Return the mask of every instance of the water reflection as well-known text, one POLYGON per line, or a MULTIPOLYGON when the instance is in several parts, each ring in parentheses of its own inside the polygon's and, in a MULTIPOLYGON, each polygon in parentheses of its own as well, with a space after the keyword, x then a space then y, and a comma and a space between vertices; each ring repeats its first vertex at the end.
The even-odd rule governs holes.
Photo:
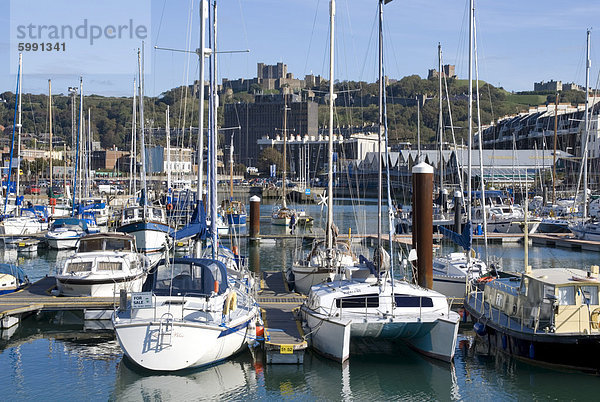
POLYGON ((256 399, 257 388, 257 378, 261 377, 261 373, 253 368, 252 359, 249 353, 245 353, 235 358, 197 371, 177 373, 155 373, 142 370, 125 358, 120 361, 116 376, 115 387, 109 399, 114 400, 125 400, 129 401, 144 400, 217 400, 256 399))

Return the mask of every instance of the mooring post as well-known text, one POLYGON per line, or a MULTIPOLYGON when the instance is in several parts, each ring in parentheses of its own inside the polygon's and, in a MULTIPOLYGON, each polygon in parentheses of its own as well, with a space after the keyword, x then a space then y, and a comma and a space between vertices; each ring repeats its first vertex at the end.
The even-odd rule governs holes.
POLYGON ((416 238, 417 248, 417 263, 418 285, 431 289, 433 285, 432 267, 433 263, 433 183, 434 168, 423 161, 413 167, 412 171, 413 179, 413 193, 414 197, 413 212, 413 229, 417 228, 416 238))
POLYGON ((462 232, 462 205, 461 198, 462 200, 462 195, 460 191, 455 191, 454 194, 454 231, 459 234, 463 233, 462 232))
POLYGON ((255 195, 250 198, 250 226, 249 237, 250 241, 260 241, 260 198, 255 195))

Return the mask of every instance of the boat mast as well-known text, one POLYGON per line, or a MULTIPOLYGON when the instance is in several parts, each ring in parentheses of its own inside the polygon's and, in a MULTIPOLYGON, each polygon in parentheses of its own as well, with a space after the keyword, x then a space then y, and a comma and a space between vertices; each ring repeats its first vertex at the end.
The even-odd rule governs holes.
POLYGON ((553 155, 553 159, 552 192, 552 204, 554 205, 556 201, 556 193, 555 195, 556 188, 555 183, 556 185, 556 163, 557 141, 557 113, 559 101, 559 94, 557 91, 555 100, 554 123, 554 140, 553 155))
MULTIPOLYGON (((21 151, 21 144, 22 122, 22 57, 20 53, 19 58, 19 85, 18 108, 18 121, 17 126, 18 130, 17 153, 17 165, 16 180, 15 199, 17 199, 19 195, 20 185, 20 173, 21 151)), ((7 195, 8 193, 8 183, 7 185, 7 195)))
POLYGON ((591 65, 590 54, 590 29, 587 30, 586 51, 586 90, 585 107, 583 148, 582 146, 583 156, 582 160, 583 166, 583 180, 584 184, 583 207, 583 221, 587 220, 587 201, 588 181, 587 183, 588 175, 588 134, 589 126, 588 128, 589 120, 588 112, 589 106, 589 73, 591 65))
POLYGON ((137 90, 135 77, 134 76, 133 85, 132 114, 132 124, 131 139, 132 139, 130 155, 130 190, 129 192, 130 196, 135 195, 136 189, 135 178, 134 176, 136 172, 136 145, 137 129, 136 125, 137 121, 136 112, 136 94, 137 90))
MULTIPOLYGON (((381 147, 383 132, 383 93, 384 89, 383 80, 383 11, 383 2, 387 0, 379 0, 379 59, 378 63, 379 77, 379 99, 378 142, 378 196, 377 211, 378 215, 377 226, 377 249, 376 253, 380 253, 381 244, 382 226, 381 222, 382 218, 382 151, 381 147)), ((379 262, 378 270, 381 265, 381 258, 378 258, 379 262)))
POLYGON ((170 122, 169 120, 170 108, 168 104, 165 114, 166 114, 166 124, 165 128, 166 134, 166 138, 167 160, 167 191, 169 192, 171 189, 171 164, 170 131, 170 122))
POLYGON ((204 126, 204 89, 205 59, 206 55, 205 48, 205 30, 206 20, 208 13, 208 2, 205 0, 201 0, 200 11, 200 45, 198 51, 197 51, 199 59, 199 114, 198 137, 198 162, 198 176, 197 199, 198 203, 202 200, 203 192, 203 164, 204 138, 203 134, 204 126))
POLYGON ((72 216, 75 217, 75 207, 76 205, 75 200, 76 198, 78 185, 80 185, 77 180, 78 176, 80 144, 81 131, 82 127, 82 115, 81 111, 83 102, 83 84, 82 77, 80 77, 80 88, 79 86, 80 94, 80 108, 78 129, 76 143, 76 147, 75 164, 73 172, 73 187, 72 210, 72 216))
POLYGON ((443 180, 444 176, 443 163, 443 121, 442 84, 442 54, 441 45, 442 44, 438 43, 438 63, 439 71, 438 75, 439 81, 439 118, 438 122, 439 130, 439 176, 440 174, 439 183, 440 183, 439 188, 440 206, 442 207, 442 211, 444 211, 445 206, 441 205, 443 200, 443 180))
POLYGON ((52 189, 53 183, 53 143, 52 145, 53 137, 53 127, 52 104, 52 92, 51 81, 49 78, 48 82, 49 86, 49 150, 50 156, 49 167, 50 171, 49 176, 50 180, 49 189, 49 193, 50 197, 53 197, 53 193, 52 189))
POLYGON ((217 78, 217 59, 216 55, 217 49, 217 4, 216 0, 213 3, 213 20, 211 66, 210 78, 211 84, 212 105, 211 115, 212 113, 209 151, 210 159, 210 210, 211 230, 212 258, 216 259, 218 255, 217 216, 217 187, 216 183, 217 167, 217 119, 218 101, 216 80, 217 78))
POLYGON ((282 207, 287 208, 286 196, 285 192, 286 186, 286 177, 287 155, 287 93, 283 93, 284 104, 283 127, 283 160, 282 183, 282 207))
POLYGON ((87 148, 87 155, 86 184, 85 189, 86 187, 86 196, 91 198, 91 171, 92 167, 91 163, 92 145, 91 119, 91 108, 88 108, 88 125, 87 148))
MULTIPOLYGON (((333 246, 333 135, 334 113, 334 103, 335 99, 334 90, 334 36, 335 4, 335 0, 330 0, 330 63, 329 98, 329 123, 328 131, 329 135, 328 142, 328 186, 327 207, 326 246, 329 251, 333 246)), ((328 263, 332 262, 330 254, 328 257, 328 263)))
POLYGON ((144 191, 143 201, 144 213, 144 218, 147 216, 146 213, 148 201, 146 170, 145 145, 144 120, 144 90, 143 86, 144 82, 144 75, 143 59, 144 43, 143 40, 141 50, 138 49, 138 62, 139 84, 139 102, 140 134, 140 138, 141 146, 140 144, 141 160, 141 171, 142 187, 144 191))
MULTIPOLYGON (((473 126, 472 118, 473 88, 472 78, 473 70, 472 72, 473 48, 473 29, 474 7, 474 0, 470 0, 469 13, 469 52, 468 61, 469 65, 468 72, 469 89, 468 100, 468 170, 467 174, 468 176, 468 183, 467 187, 468 195, 468 207, 467 216, 468 221, 471 221, 472 217, 472 184, 471 180, 472 174, 471 170, 472 164, 472 148, 473 126)), ((485 200, 481 200, 482 214, 485 213, 485 200)))
POLYGON ((14 115, 12 135, 10 156, 8 173, 7 178, 6 192, 6 196, 4 204, 3 215, 5 215, 7 207, 10 190, 10 186, 12 171, 13 154, 14 146, 14 140, 15 130, 17 123, 20 127, 20 115, 18 107, 19 103, 20 102, 16 99, 18 96, 19 100, 21 96, 21 85, 22 63, 22 55, 20 52, 19 57, 19 62, 17 79, 17 83, 14 115), (19 115, 19 124, 17 121, 17 115, 19 115))
POLYGON ((83 190, 82 183, 83 179, 82 170, 83 161, 84 161, 83 155, 83 151, 85 147, 85 118, 83 108, 83 85, 81 79, 80 86, 80 108, 79 112, 80 118, 79 122, 78 145, 78 174, 79 178, 78 183, 78 188, 79 198, 78 200, 81 204, 81 199, 83 196, 83 190))
POLYGON ((234 159, 233 161, 234 147, 234 133, 232 132, 230 140, 230 156, 229 160, 230 176, 230 201, 234 200, 233 199, 233 175, 234 171, 233 167, 234 159))

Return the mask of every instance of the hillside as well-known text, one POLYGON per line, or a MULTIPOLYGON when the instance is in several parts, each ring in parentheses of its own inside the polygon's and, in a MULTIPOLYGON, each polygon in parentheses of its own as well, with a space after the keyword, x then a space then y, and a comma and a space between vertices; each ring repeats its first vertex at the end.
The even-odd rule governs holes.
MULTIPOLYGON (((396 81, 390 80, 387 90, 389 131, 392 141, 416 141, 417 123, 417 109, 414 98, 425 93, 428 99, 421 109, 421 133, 423 142, 435 142, 438 123, 437 81, 422 79, 415 74, 396 81)), ((91 111, 91 129, 95 138, 105 148, 115 146, 124 150, 130 145, 132 99, 127 97, 104 97, 97 95, 84 96, 84 109, 91 111)), ((336 126, 355 126, 370 125, 378 122, 378 83, 344 81, 336 83, 336 91, 340 93, 336 105, 336 126)), ((164 128, 166 106, 171 106, 171 128, 197 126, 198 101, 190 86, 177 88, 167 91, 157 98, 145 98, 146 128, 164 128)), ((532 93, 514 94, 480 81, 480 99, 482 124, 488 124, 499 117, 525 110, 530 106, 554 101, 554 95, 532 93)), ((47 142, 48 122, 48 97, 44 95, 23 94, 23 131, 34 135, 38 147, 47 142)), ((457 139, 466 138, 468 81, 464 80, 449 79, 448 83, 454 127, 462 127, 456 130, 457 139)), ((53 95, 54 115, 54 132, 57 143, 66 141, 68 147, 71 143, 71 100, 67 95, 53 95)), ((6 139, 10 134, 13 123, 15 95, 9 91, 0 95, 4 101, 0 107, 0 125, 6 128, 4 134, 6 139)), ((322 98, 327 89, 327 82, 314 89, 316 94, 315 101, 319 102, 319 126, 324 126, 327 119, 327 108, 322 98)), ((240 92, 221 97, 224 102, 252 101, 252 95, 246 92, 240 92)), ((578 102, 581 94, 565 94, 560 100, 578 102)), ((153 144, 165 143, 163 137, 149 135, 148 143, 153 144)), ((444 125, 449 125, 447 102, 444 96, 444 125)), ((76 111, 80 106, 76 100, 76 111)))

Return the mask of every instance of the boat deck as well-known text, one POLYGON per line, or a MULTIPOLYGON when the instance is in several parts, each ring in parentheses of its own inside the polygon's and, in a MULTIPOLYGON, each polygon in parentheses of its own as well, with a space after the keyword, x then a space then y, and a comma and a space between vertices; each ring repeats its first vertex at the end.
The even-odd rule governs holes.
POLYGON ((91 310, 103 311, 114 309, 118 304, 118 298, 108 297, 72 297, 54 296, 51 292, 55 287, 56 282, 54 277, 44 277, 38 281, 19 291, 3 295, 0 295, 0 328, 7 328, 18 323, 22 316, 39 311, 80 310, 86 311, 91 310))
POLYGON ((306 297, 297 293, 290 292, 285 283, 283 271, 264 271, 261 283, 261 288, 257 300, 261 307, 265 330, 265 339, 264 346, 268 364, 299 364, 303 363, 304 352, 307 347, 307 343, 304 339, 301 324, 297 317, 297 311, 306 297))

